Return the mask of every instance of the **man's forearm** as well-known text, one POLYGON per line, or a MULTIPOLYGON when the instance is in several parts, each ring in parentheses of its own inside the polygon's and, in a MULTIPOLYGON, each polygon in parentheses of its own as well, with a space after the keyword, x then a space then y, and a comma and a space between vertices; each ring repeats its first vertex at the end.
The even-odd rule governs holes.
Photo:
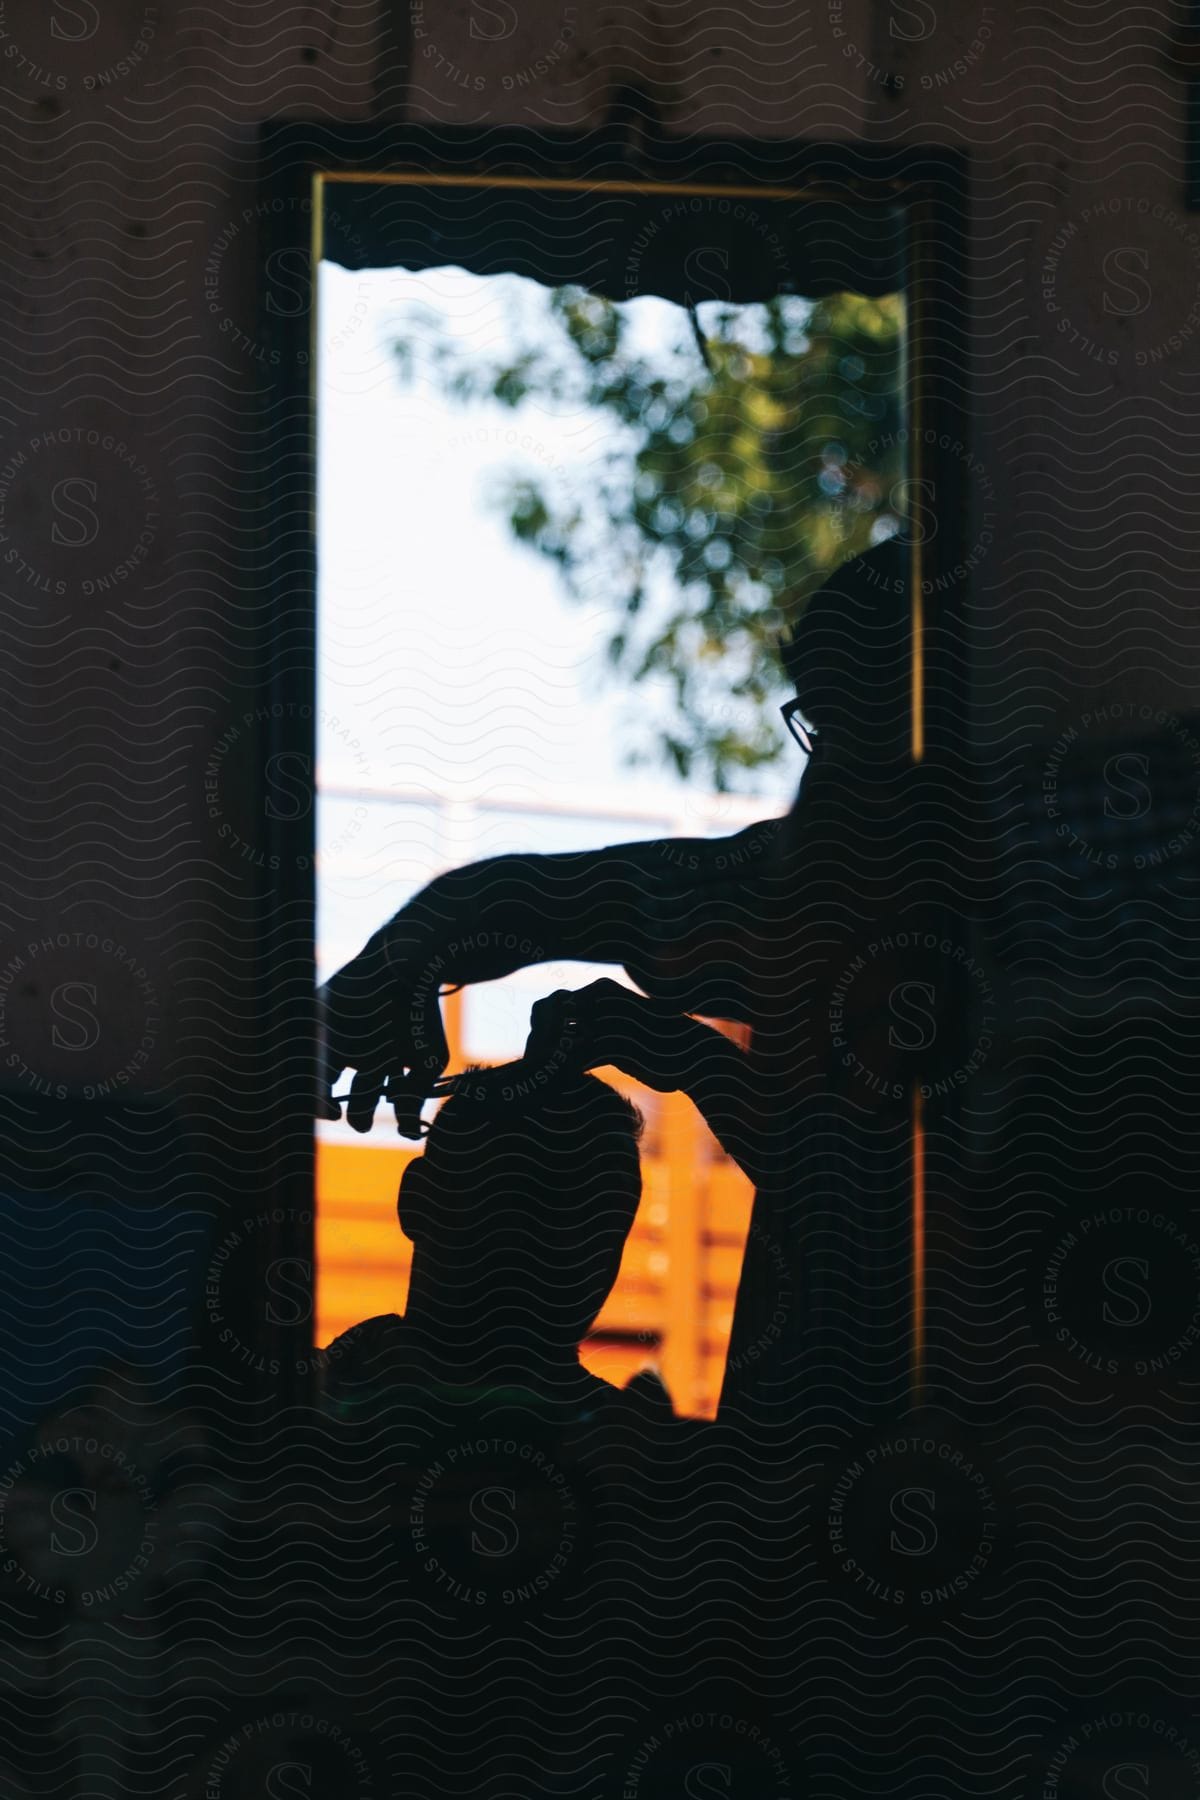
POLYGON ((414 944, 422 944, 442 960, 445 981, 470 982, 494 979, 532 963, 568 959, 623 964, 647 960, 659 946, 673 898, 693 894, 711 868, 725 869, 723 846, 743 843, 746 832, 724 840, 678 839, 624 843, 593 851, 537 855, 508 854, 437 876, 380 934, 390 959, 411 965, 414 944))
POLYGON ((688 1059, 683 1088, 724 1150, 758 1188, 766 1184, 768 1173, 765 1154, 765 1135, 759 1091, 748 1056, 722 1034, 696 1022, 704 1037, 697 1037, 695 1051, 688 1059))

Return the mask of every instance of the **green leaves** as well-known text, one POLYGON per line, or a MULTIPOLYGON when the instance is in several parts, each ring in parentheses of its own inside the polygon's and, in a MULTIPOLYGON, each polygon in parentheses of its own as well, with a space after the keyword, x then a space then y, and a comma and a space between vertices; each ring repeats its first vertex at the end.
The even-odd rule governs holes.
POLYGON ((785 740, 774 709, 790 691, 777 654, 780 630, 793 624, 827 573, 903 523, 893 508, 905 472, 900 397, 902 298, 839 295, 814 303, 787 295, 755 308, 705 304, 699 315, 708 365, 698 355, 690 319, 679 308, 677 341, 639 350, 625 309, 583 289, 554 290, 542 303, 542 328, 495 364, 466 354, 461 342, 436 346, 434 364, 447 393, 460 402, 487 397, 513 409, 530 403, 588 422, 580 441, 609 444, 564 485, 514 477, 498 495, 516 540, 556 563, 569 594, 611 600, 614 621, 607 647, 610 665, 632 682, 668 676, 676 712, 654 731, 654 755, 684 776, 699 776, 721 790, 782 754, 785 740))

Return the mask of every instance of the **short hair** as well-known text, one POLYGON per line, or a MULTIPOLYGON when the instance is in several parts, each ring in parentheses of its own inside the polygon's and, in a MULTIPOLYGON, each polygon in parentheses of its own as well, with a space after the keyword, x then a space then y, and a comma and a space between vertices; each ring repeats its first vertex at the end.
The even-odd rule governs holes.
POLYGON ((596 1219, 614 1199, 631 1220, 640 1196, 638 1145, 643 1129, 643 1116, 630 1101, 592 1074, 569 1075, 537 1085, 514 1064, 494 1069, 467 1068, 430 1125, 424 1151, 430 1174, 450 1188, 449 1205, 478 1196, 494 1207, 507 1193, 519 1209, 540 1222, 568 1221, 586 1204, 596 1219))

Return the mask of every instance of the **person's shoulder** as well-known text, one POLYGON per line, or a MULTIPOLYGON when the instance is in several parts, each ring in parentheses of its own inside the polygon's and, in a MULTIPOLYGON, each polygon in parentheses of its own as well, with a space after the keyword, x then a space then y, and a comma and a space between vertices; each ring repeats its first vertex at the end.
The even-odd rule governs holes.
POLYGON ((393 1341, 404 1332, 405 1323, 402 1314, 388 1313, 361 1320, 336 1337, 321 1353, 332 1358, 367 1345, 393 1341))
POLYGON ((402 1315, 390 1313, 363 1320, 349 1328, 318 1353, 325 1391, 329 1396, 342 1398, 382 1382, 394 1381, 403 1372, 408 1356, 407 1333, 402 1315))
POLYGON ((654 1425, 674 1420, 676 1416, 670 1395, 657 1372, 646 1369, 633 1377, 621 1388, 597 1376, 589 1376, 590 1391, 586 1409, 580 1414, 580 1418, 618 1423, 641 1422, 654 1425))

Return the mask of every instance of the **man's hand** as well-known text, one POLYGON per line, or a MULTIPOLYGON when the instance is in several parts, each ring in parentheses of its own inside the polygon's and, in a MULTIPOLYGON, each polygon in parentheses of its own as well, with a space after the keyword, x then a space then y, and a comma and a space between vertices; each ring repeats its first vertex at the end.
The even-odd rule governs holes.
POLYGON ((604 977, 578 990, 560 990, 532 1006, 531 1027, 520 1066, 533 1070, 545 1067, 581 1072, 610 1065, 659 1092, 685 1090, 702 1069, 709 1044, 721 1035, 663 1001, 648 998, 604 977))
POLYGON ((330 1095, 344 1069, 355 1069, 346 1115, 349 1123, 358 1132, 369 1131, 380 1099, 386 1095, 394 1108, 398 1134, 412 1139, 420 1136, 420 1108, 448 1063, 448 1051, 439 1003, 440 984, 450 978, 427 930, 402 931, 394 925, 370 939, 363 951, 318 990, 319 1070, 318 1116, 333 1119, 340 1117, 340 1108, 330 1095))
POLYGON ((751 1060, 725 1034, 660 1000, 648 998, 606 978, 577 991, 559 991, 532 1007, 530 1033, 521 1062, 499 1072, 510 1085, 524 1072, 530 1075, 612 1066, 659 1092, 686 1092, 723 1148, 757 1186, 763 1179, 761 1110, 751 1060))

